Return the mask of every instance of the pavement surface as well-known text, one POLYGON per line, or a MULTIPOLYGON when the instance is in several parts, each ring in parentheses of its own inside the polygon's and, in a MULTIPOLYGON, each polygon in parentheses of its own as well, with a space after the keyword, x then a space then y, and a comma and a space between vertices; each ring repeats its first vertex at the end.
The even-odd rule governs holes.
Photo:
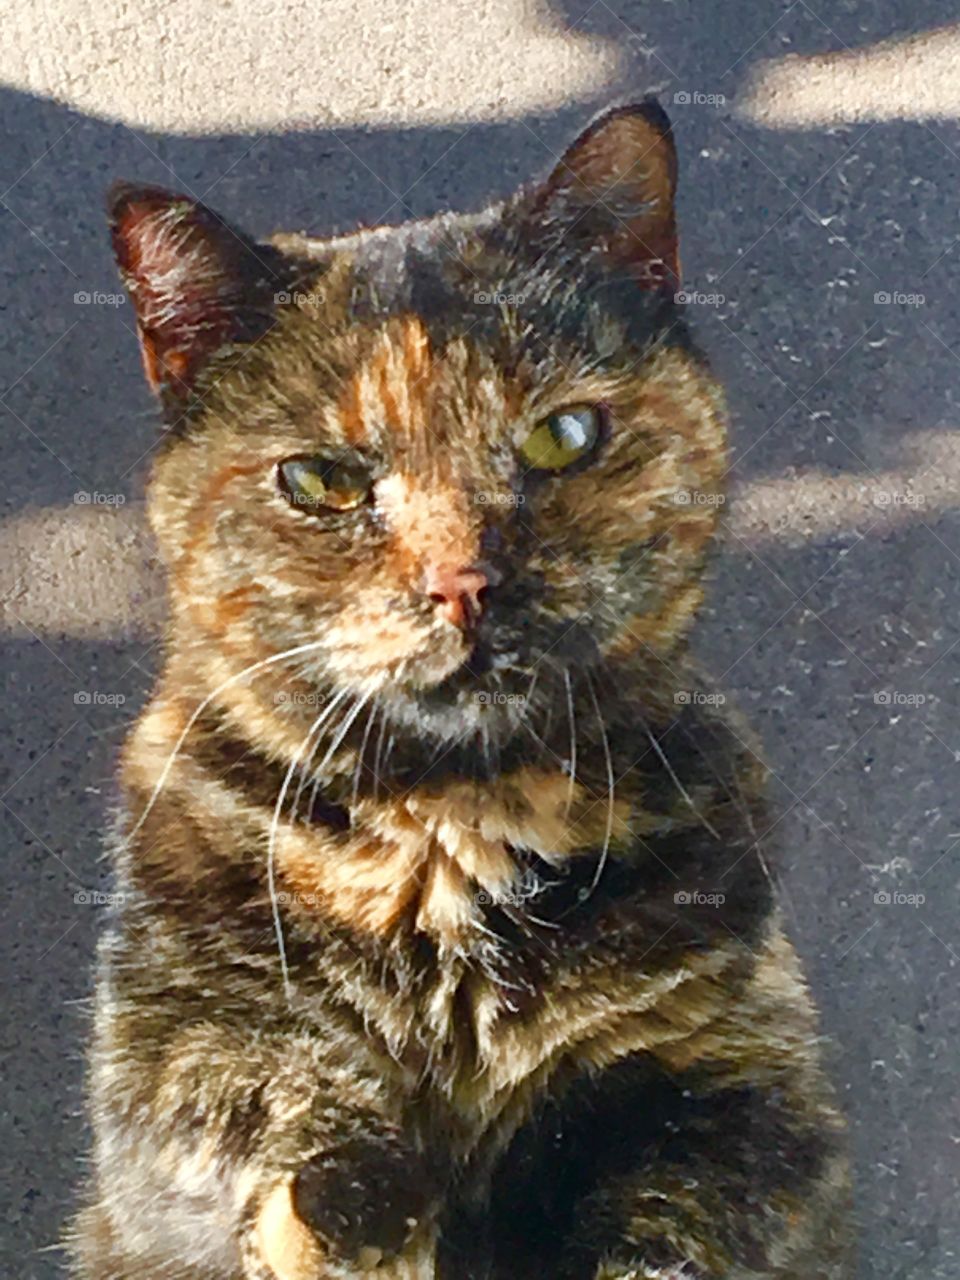
POLYGON ((823 1011, 837 1081, 852 1124, 862 1229, 861 1280, 956 1280, 960 1275, 960 992, 960 792, 960 243, 960 31, 952 3, 734 0, 556 0, 552 3, 362 0, 354 6, 229 0, 201 9, 153 0, 132 9, 72 0, 56 16, 10 6, 0 60, 0 251, 2 471, 0 630, 6 680, 0 819, 3 825, 0 1151, 4 1157, 0 1276, 49 1280, 61 1274, 55 1242, 83 1160, 82 1057, 98 910, 90 894, 107 883, 100 848, 117 747, 151 685, 161 589, 137 508, 155 421, 107 246, 101 193, 119 175, 190 190, 255 233, 304 228, 319 234, 481 204, 548 168, 571 134, 602 105, 656 89, 673 116, 682 165, 681 215, 686 283, 697 333, 730 391, 734 451, 729 508, 699 639, 702 655, 761 733, 782 816, 764 842, 779 865, 787 917, 823 1011))

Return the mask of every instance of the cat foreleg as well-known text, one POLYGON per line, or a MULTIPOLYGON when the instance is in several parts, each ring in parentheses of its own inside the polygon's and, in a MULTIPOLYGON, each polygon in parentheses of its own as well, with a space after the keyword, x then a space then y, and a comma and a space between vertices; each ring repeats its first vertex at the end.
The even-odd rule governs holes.
POLYGON ((232 1280, 310 1280, 351 1274, 399 1251, 425 1218, 430 1194, 419 1156, 408 1144, 380 1081, 327 1060, 315 1037, 300 1034, 247 1036, 204 1022, 159 1042, 154 1024, 149 1048, 135 1038, 97 1071, 94 1205, 78 1220, 73 1251, 79 1277, 150 1280, 201 1275, 232 1280), (102 1262, 104 1247, 110 1250, 112 1272, 102 1262))
POLYGON ((850 1280, 846 1227, 848 1203, 845 1163, 832 1144, 833 1115, 793 1112, 779 1089, 757 1093, 748 1086, 699 1100, 687 1125, 679 1124, 636 1169, 600 1184, 582 1203, 564 1280, 589 1276, 593 1280, 850 1280))

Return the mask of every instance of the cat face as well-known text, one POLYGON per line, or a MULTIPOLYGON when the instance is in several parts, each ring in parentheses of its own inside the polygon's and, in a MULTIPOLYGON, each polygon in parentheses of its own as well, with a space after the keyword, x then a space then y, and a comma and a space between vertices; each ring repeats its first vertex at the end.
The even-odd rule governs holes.
POLYGON ((665 658, 681 637, 698 600, 699 563, 713 524, 723 461, 722 413, 716 388, 691 349, 673 295, 678 283, 673 200, 675 164, 668 126, 658 107, 647 103, 607 114, 578 139, 546 182, 477 217, 449 217, 324 243, 283 236, 269 246, 255 244, 199 205, 155 190, 123 187, 115 195, 112 216, 116 253, 137 309, 145 366, 170 426, 150 487, 151 519, 170 571, 174 630, 216 682, 260 661, 270 668, 242 695, 264 720, 279 719, 299 734, 331 698, 378 702, 395 724, 442 738, 511 734, 538 702, 556 703, 556 684, 627 649, 665 658))

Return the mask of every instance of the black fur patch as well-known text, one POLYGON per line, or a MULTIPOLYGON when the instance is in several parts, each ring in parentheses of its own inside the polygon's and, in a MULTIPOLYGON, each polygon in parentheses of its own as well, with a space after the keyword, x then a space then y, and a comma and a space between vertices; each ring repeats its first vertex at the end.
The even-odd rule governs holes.
POLYGON ((352 1139, 316 1157, 299 1172, 294 1184, 294 1203, 298 1214, 319 1237, 345 1258, 354 1258, 363 1247, 377 1247, 390 1256, 400 1251, 413 1228, 427 1210, 432 1192, 432 1181, 417 1154, 389 1135, 378 1135, 376 1121, 372 1119, 366 1137, 352 1139))
MULTIPOLYGON (((671 1079, 642 1055, 629 1058, 597 1075, 580 1077, 563 1093, 545 1100, 534 1118, 520 1130, 496 1166, 488 1202, 480 1206, 460 1203, 446 1219, 439 1276, 452 1280, 590 1280, 603 1253, 617 1253, 632 1208, 629 1188, 649 1189, 663 1169, 701 1181, 739 1211, 713 1224, 722 1245, 745 1264, 763 1267, 764 1205, 772 1191, 802 1196, 806 1186, 816 1178, 831 1147, 824 1133, 806 1126, 775 1089, 765 1093, 754 1087, 711 1091, 709 1070, 671 1079)), ((655 1267, 678 1266, 685 1258, 659 1240, 645 1250, 644 1260, 655 1267)), ((664 1215, 675 1212, 664 1203, 664 1215)))

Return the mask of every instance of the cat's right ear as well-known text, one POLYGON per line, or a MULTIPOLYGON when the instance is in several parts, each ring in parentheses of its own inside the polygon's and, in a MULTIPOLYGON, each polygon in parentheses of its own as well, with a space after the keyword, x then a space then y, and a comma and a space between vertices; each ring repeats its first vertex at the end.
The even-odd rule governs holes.
POLYGON ((117 183, 110 191, 108 202, 112 242, 119 269, 134 306, 143 362, 148 382, 169 412, 179 413, 195 393, 197 378, 207 360, 226 344, 254 342, 271 326, 277 297, 289 286, 286 260, 272 247, 256 243, 198 201, 154 187, 117 183))

